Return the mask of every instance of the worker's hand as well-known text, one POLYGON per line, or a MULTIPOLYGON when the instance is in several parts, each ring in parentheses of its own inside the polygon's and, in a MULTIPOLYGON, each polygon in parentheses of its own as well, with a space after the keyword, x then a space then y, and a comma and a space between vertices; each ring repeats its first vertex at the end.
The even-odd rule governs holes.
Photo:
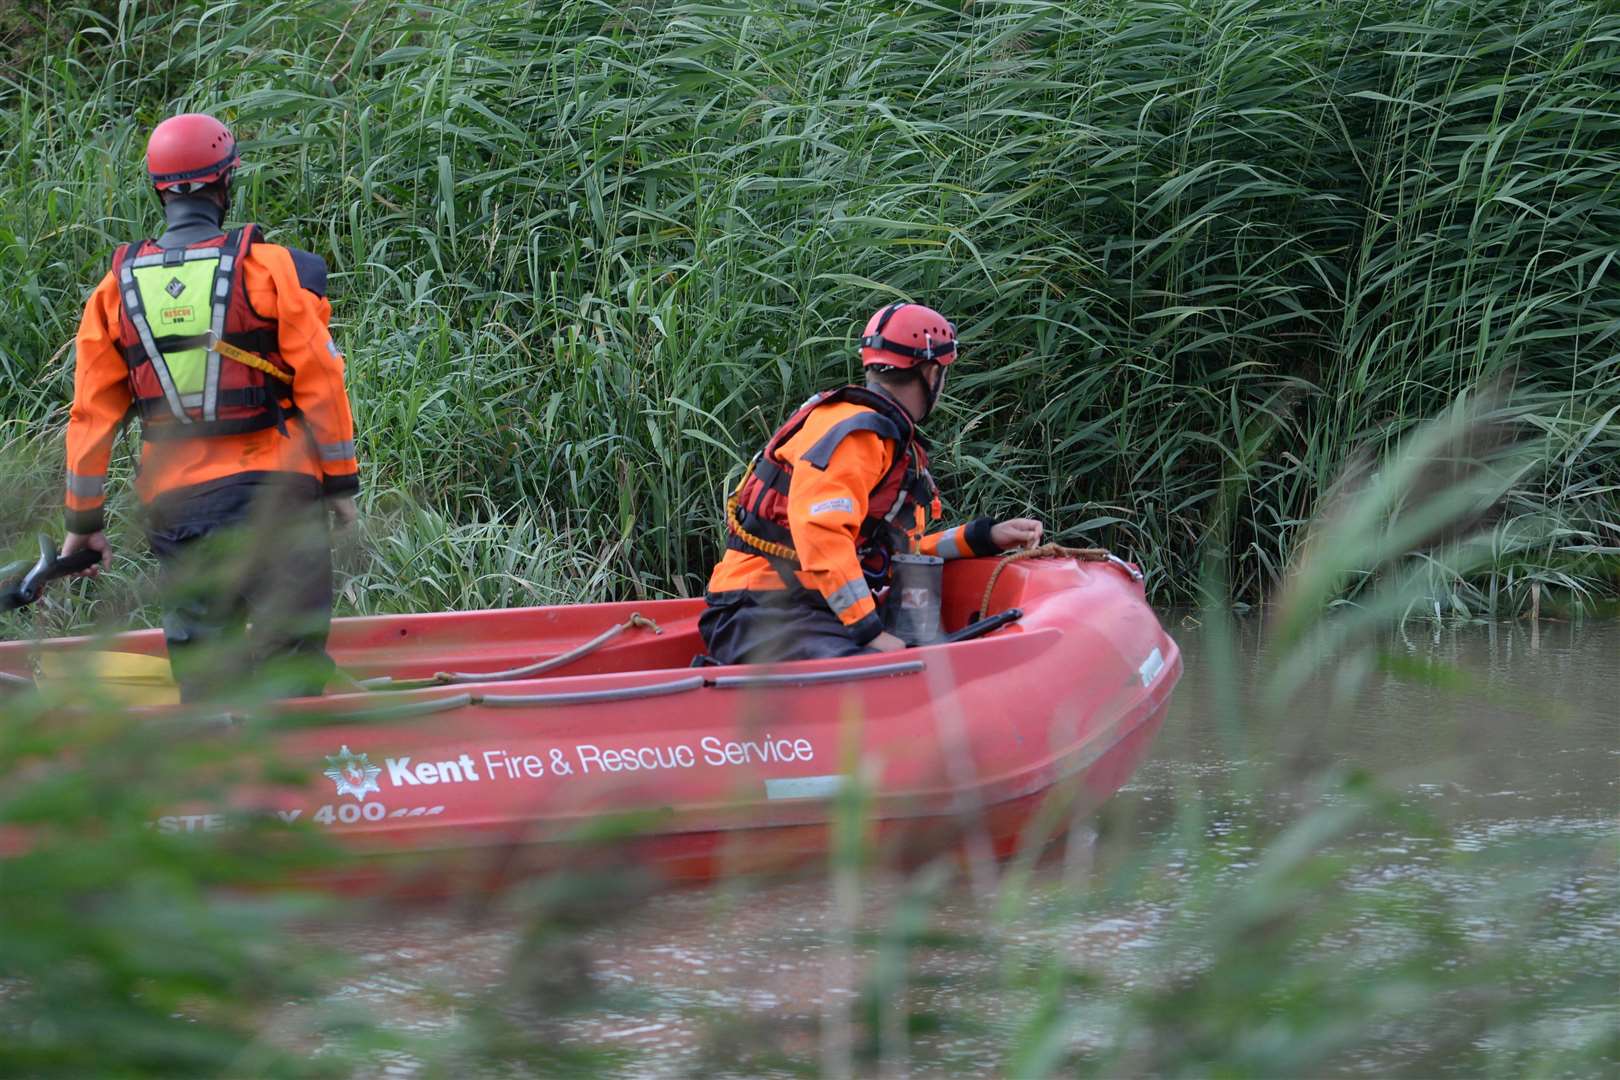
POLYGON ((357 524, 359 515, 355 499, 351 496, 329 498, 327 501, 335 527, 341 531, 349 530, 357 524))
POLYGON ((1040 543, 1043 532, 1042 522, 1027 518, 1013 518, 994 525, 991 530, 991 540, 1002 551, 1018 548, 1032 548, 1040 543))
POLYGON ((898 637, 887 632, 882 632, 866 644, 868 648, 881 652, 901 651, 908 647, 904 641, 898 637))
POLYGON ((59 557, 64 557, 85 550, 92 550, 100 553, 101 558, 99 563, 79 572, 75 576, 95 577, 103 566, 110 564, 110 548, 104 532, 98 531, 90 534, 67 533, 59 557))

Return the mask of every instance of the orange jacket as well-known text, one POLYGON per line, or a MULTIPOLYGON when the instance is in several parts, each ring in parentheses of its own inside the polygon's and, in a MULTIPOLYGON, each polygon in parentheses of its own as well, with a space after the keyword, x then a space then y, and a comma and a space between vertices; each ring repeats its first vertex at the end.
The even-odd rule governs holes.
MULTIPOLYGON (((301 414, 286 419, 287 435, 273 428, 243 434, 144 443, 135 485, 143 503, 183 489, 245 474, 302 474, 318 479, 327 495, 347 495, 359 490, 353 421, 345 385, 343 359, 328 331, 331 307, 325 296, 325 265, 317 256, 261 241, 253 245, 241 263, 244 285, 255 312, 276 321, 280 355, 293 371, 292 395, 301 414)), ((66 519, 68 531, 84 534, 103 528, 104 487, 113 443, 133 403, 128 368, 119 348, 120 300, 116 279, 109 271, 88 298, 77 334, 74 396, 67 433, 66 519)))
MULTIPOLYGON (((871 431, 859 430, 847 435, 832 453, 825 470, 801 462, 802 456, 837 424, 870 408, 841 400, 813 409, 800 431, 780 446, 776 457, 791 468, 788 498, 789 527, 799 562, 796 578, 807 589, 820 594, 860 645, 877 636, 882 627, 857 554, 858 537, 867 513, 869 495, 892 466, 901 447, 871 431)), ((989 535, 991 523, 988 517, 930 534, 927 509, 918 506, 914 521, 904 523, 914 553, 950 558, 995 554, 989 535)), ((728 549, 713 571, 707 587, 710 595, 739 591, 768 592, 787 587, 771 562, 760 555, 728 549)))

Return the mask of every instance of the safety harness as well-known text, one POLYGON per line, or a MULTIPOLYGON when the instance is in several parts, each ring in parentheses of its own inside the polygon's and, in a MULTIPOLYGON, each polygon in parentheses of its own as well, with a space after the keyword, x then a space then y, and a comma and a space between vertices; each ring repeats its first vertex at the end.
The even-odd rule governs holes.
POLYGON ((871 492, 856 546, 868 585, 877 588, 887 581, 890 557, 897 550, 909 550, 912 538, 897 522, 909 506, 919 531, 924 524, 922 508, 930 505, 936 518, 940 512, 938 491, 929 472, 926 448, 909 414, 889 397, 864 387, 848 386, 815 394, 784 423, 755 456, 733 496, 727 501, 727 548, 766 558, 792 593, 806 592, 795 574, 801 564, 792 542, 787 505, 793 466, 776 457, 780 447, 799 433, 813 409, 837 402, 848 402, 869 408, 838 423, 801 456, 802 462, 816 468, 827 469, 832 455, 845 438, 858 431, 870 431, 898 446, 893 463, 871 492))
POLYGON ((240 268, 253 242, 257 227, 248 224, 222 236, 184 247, 165 249, 149 240, 119 247, 112 265, 120 295, 120 347, 129 372, 135 411, 142 421, 142 437, 149 440, 235 435, 274 427, 286 435, 285 419, 298 413, 291 396, 292 372, 280 356, 276 321, 258 315, 248 299, 240 268))

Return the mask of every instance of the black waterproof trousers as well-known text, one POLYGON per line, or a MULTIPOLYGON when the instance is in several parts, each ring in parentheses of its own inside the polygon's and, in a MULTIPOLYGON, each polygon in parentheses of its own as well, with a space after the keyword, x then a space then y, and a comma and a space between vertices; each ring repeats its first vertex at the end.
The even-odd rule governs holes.
POLYGON ((163 625, 170 661, 184 701, 193 702, 239 686, 249 677, 265 680, 255 688, 271 696, 309 696, 321 694, 335 667, 326 652, 333 596, 331 544, 326 508, 318 480, 293 474, 247 474, 165 495, 148 507, 149 543, 163 570, 163 625))
POLYGON ((720 664, 753 664, 829 658, 867 654, 874 651, 856 643, 830 608, 807 597, 798 600, 783 590, 779 593, 742 591, 708 594, 707 605, 699 620, 699 628, 710 657, 720 664))

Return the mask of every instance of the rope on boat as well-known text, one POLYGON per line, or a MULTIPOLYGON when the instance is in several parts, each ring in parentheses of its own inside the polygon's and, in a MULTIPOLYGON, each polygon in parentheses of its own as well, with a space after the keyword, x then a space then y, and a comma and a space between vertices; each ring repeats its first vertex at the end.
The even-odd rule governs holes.
POLYGON ((987 613, 993 591, 1004 569, 1012 563, 1028 559, 1041 558, 1073 558, 1080 562, 1111 562, 1126 570, 1136 582, 1142 580, 1142 572, 1102 548, 1072 548, 1053 543, 1049 543, 1031 548, 1019 549, 1010 552, 1001 557, 991 574, 978 609, 979 614, 987 613))
POLYGON ((569 651, 525 666, 495 672, 439 672, 425 679, 395 681, 387 676, 359 681, 355 684, 365 690, 404 690, 478 682, 507 681, 532 677, 560 668, 595 652, 620 635, 631 629, 649 629, 656 635, 663 633, 657 622, 633 612, 625 622, 612 627, 596 637, 569 651))

